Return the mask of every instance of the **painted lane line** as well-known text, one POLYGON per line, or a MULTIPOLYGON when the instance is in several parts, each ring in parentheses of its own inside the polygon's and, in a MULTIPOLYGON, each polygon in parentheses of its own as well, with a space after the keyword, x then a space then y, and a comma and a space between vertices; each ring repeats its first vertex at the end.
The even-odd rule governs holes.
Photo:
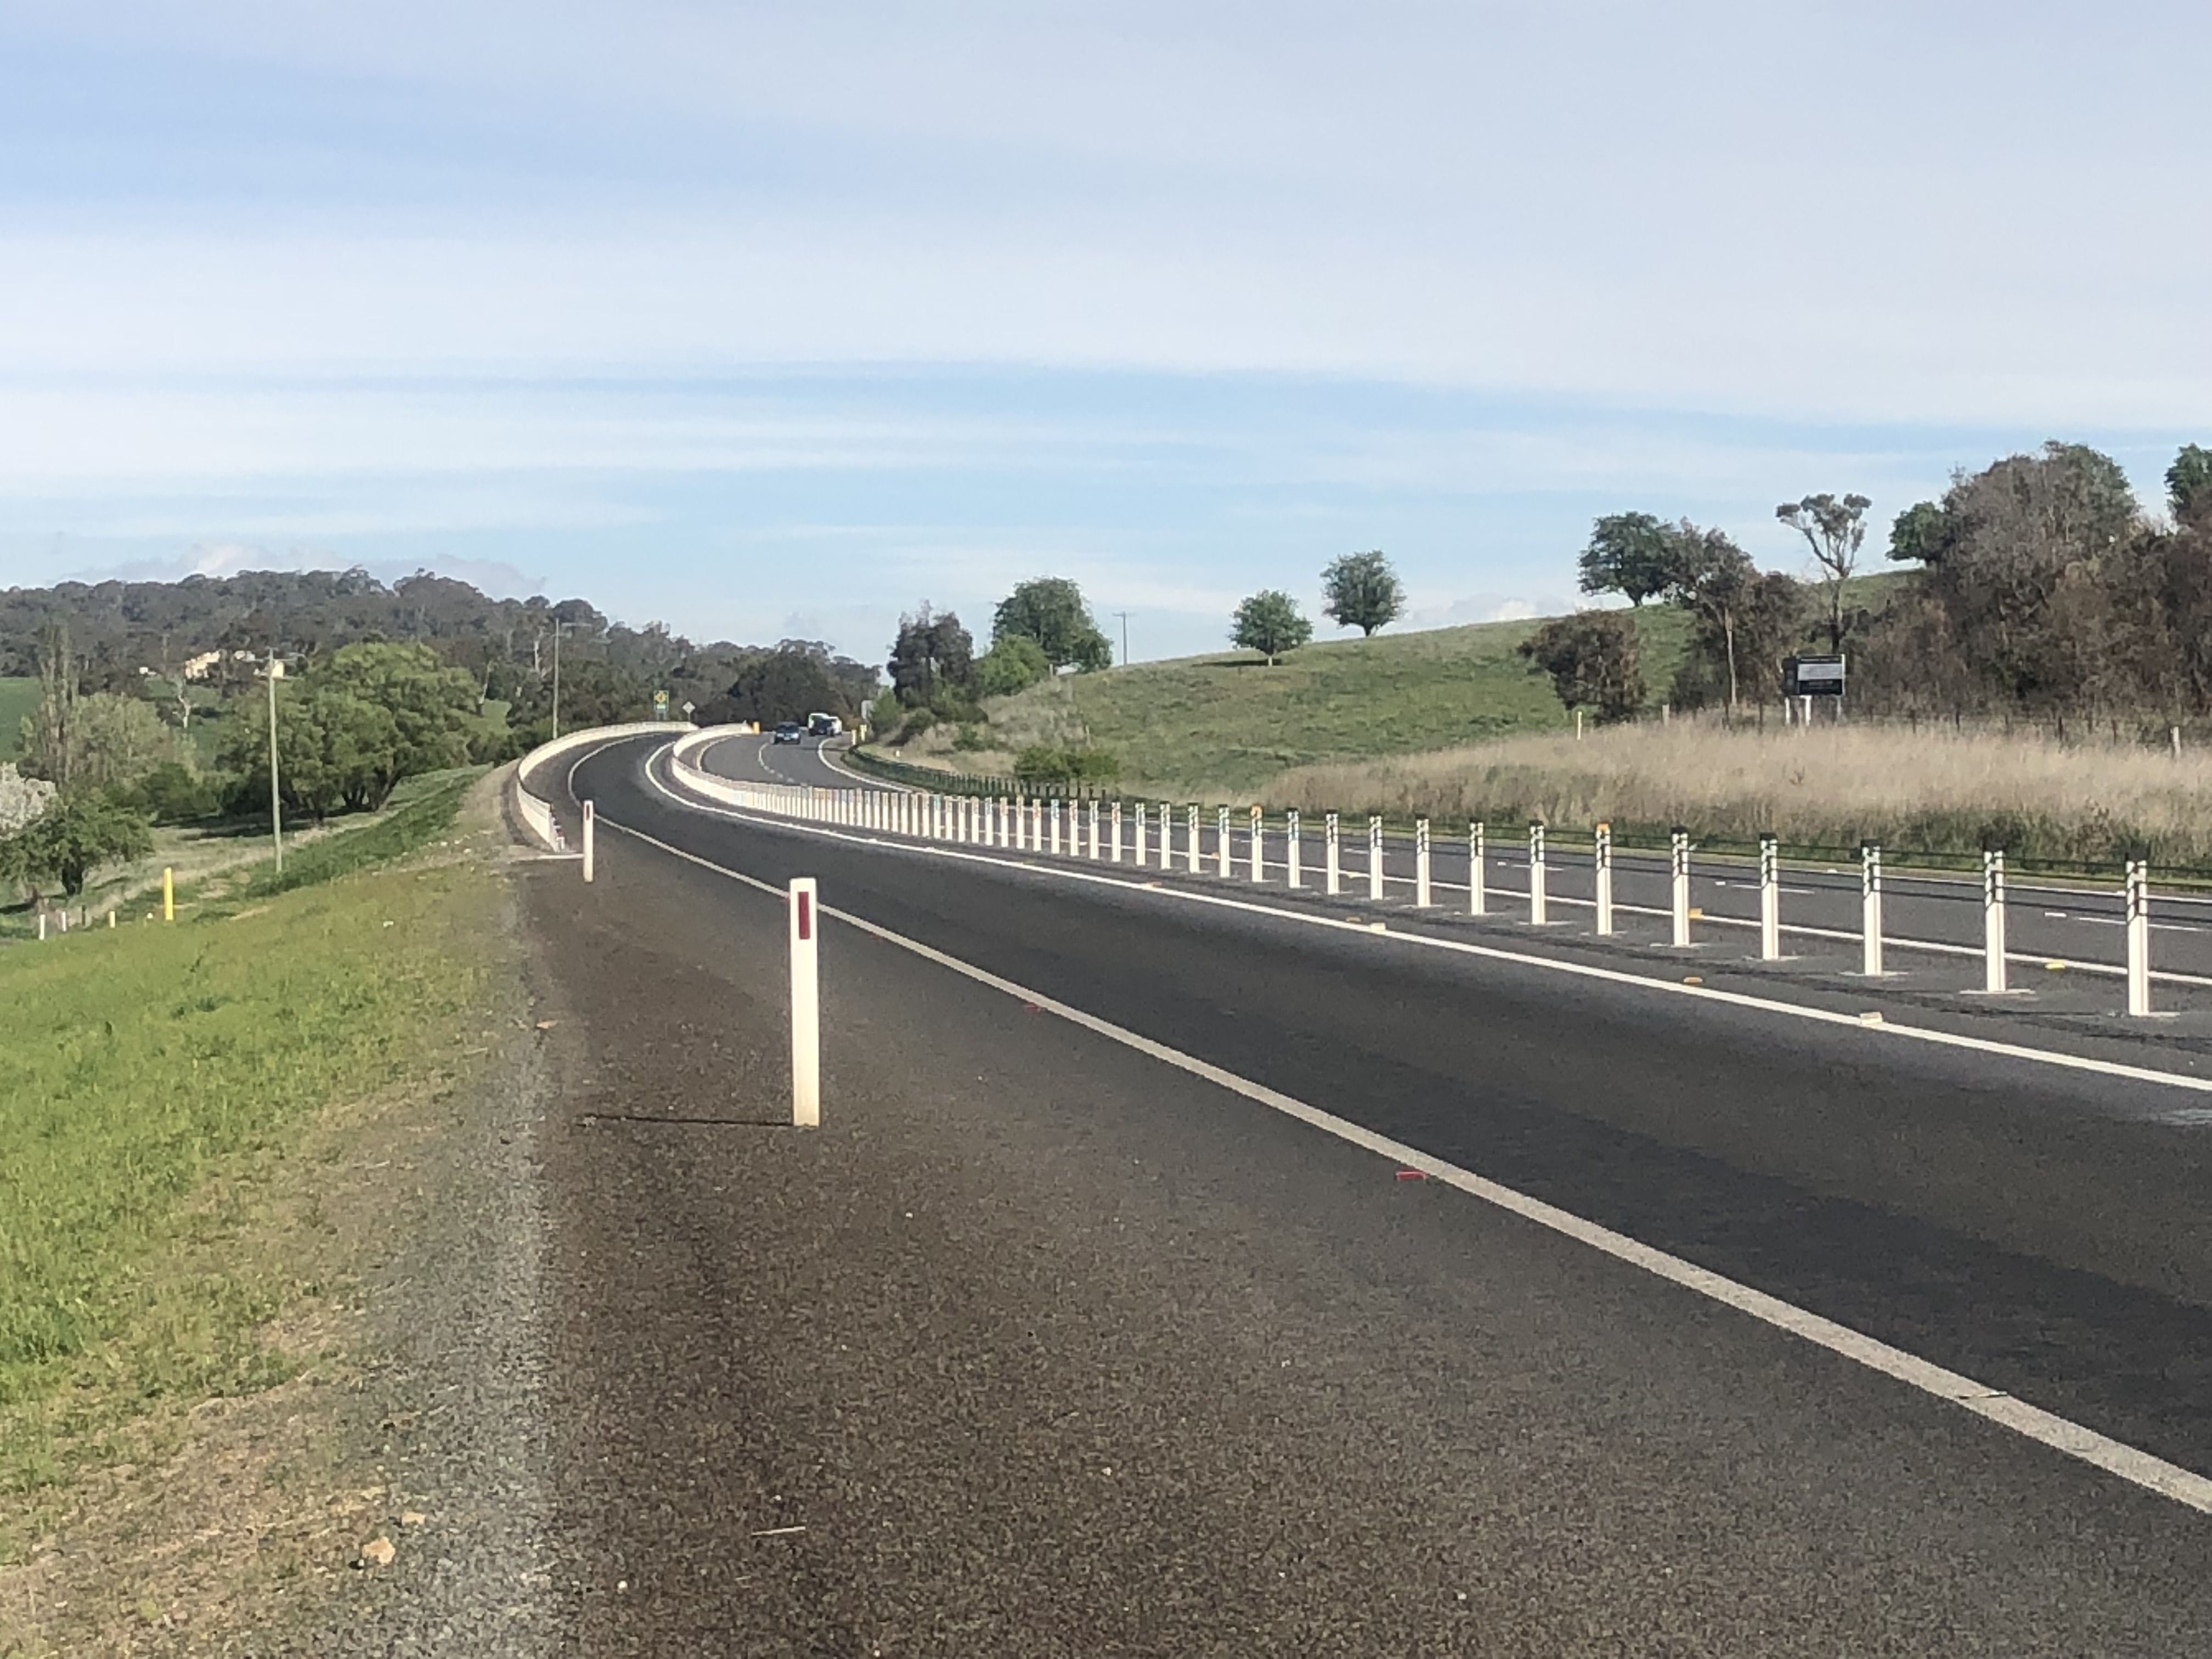
POLYGON ((647 781, 659 793, 688 811, 879 849, 911 852, 1135 893, 1151 892, 1161 899, 1258 915, 1399 945, 1473 957, 1637 988, 1657 994, 1692 998, 1858 1031, 1871 1037, 1916 1042, 2211 1095, 2212 1079, 1886 1020, 1878 1025, 1863 1023, 1857 1016, 1774 1000, 1745 993, 1650 977, 1626 971, 1395 929, 1376 932, 1369 925, 1212 893, 1138 883, 1084 869, 842 831, 788 819, 703 803, 680 794, 653 776, 648 766, 647 781))
MULTIPOLYGON (((1148 1037, 839 908, 823 906, 821 914, 1015 1000, 1437 1181, 1508 1212, 1990 1421, 2024 1437, 2200 1512, 2212 1516, 2212 1480, 1850 1328, 1148 1037)), ((783 901, 780 888, 607 819, 608 824, 672 855, 783 901)))

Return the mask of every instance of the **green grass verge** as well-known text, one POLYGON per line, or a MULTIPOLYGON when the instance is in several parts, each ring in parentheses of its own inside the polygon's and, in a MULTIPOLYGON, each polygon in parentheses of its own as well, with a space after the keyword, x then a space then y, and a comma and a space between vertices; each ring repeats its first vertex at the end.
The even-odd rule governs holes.
POLYGON ((239 890, 242 897, 262 897, 324 883, 407 854, 446 835, 452 827, 464 797, 484 769, 471 768, 426 775, 404 781, 384 811, 371 823, 339 831, 288 852, 281 874, 271 860, 258 867, 239 890))
MULTIPOLYGON (((87 1466, 120 1456, 103 1437, 161 1403, 252 1391, 283 1376, 287 1364, 256 1329, 298 1291, 290 1260, 240 1261, 219 1244, 224 1209, 209 1196, 252 1182, 331 1101, 362 1099, 441 1066, 483 1000, 496 884, 479 861, 459 860, 416 869, 386 869, 189 922, 94 929, 42 947, 0 950, 0 1516, 87 1466)), ((0 1561, 26 1542, 0 1525, 0 1561)))

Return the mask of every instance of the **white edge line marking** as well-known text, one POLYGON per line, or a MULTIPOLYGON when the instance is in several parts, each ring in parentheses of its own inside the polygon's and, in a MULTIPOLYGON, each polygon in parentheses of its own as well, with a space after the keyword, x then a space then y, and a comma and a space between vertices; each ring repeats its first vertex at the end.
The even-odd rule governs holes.
MULTIPOLYGON (((1997 1425, 2200 1512, 2212 1515, 2212 1480, 1838 1323, 1143 1036, 837 908, 823 905, 821 912, 869 935, 1156 1060, 1444 1183, 1500 1209, 1973 1413, 1997 1425)), ((610 826, 676 857, 783 900, 782 890, 608 819, 610 826)))
POLYGON ((1390 928, 1377 933, 1366 923, 1326 917, 1214 894, 1121 879, 1087 870, 983 855, 946 844, 914 842, 849 833, 799 820, 712 805, 678 794, 653 775, 649 763, 645 775, 652 787, 686 811, 880 849, 909 852, 1005 868, 1268 917, 1399 944, 1489 959, 1668 994, 1711 1001, 1860 1031, 1872 1037, 1913 1041, 2210 1095, 2212 1079, 1885 1020, 1877 1025, 1863 1023, 1858 1015, 1783 1002, 1711 987, 1689 985, 1583 963, 1570 962, 1390 928))

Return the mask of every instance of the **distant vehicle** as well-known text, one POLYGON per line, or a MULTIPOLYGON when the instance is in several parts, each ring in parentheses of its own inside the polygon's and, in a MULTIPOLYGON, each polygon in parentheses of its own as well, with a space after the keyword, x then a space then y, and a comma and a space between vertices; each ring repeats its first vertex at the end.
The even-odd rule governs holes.
POLYGON ((810 735, 823 738, 842 735, 843 726, 841 718, 830 714, 814 713, 808 716, 807 729, 810 735))
POLYGON ((772 742, 777 744, 802 743, 807 733, 806 729, 795 721, 786 721, 779 724, 773 729, 772 742))

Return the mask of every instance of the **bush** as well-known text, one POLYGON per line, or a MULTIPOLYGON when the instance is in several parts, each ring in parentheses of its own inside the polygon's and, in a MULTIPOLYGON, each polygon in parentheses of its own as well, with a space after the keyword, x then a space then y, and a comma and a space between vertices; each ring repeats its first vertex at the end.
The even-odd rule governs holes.
POLYGON ((990 741, 985 728, 976 723, 963 724, 956 733, 953 747, 957 751, 970 753, 986 751, 990 746, 990 741))
POLYGON ((176 762, 163 762, 125 796, 131 804, 150 814, 157 824, 191 823, 215 815, 223 805, 223 791, 216 781, 176 762))
POLYGON ((1049 783, 1071 781, 1075 775, 1071 761, 1071 751, 1056 746, 1040 744, 1024 748, 1015 761, 1015 775, 1023 783, 1049 783))
POLYGON ((895 746, 909 742, 933 727, 937 721, 937 714, 927 706, 906 711, 902 722, 890 740, 895 746))
POLYGON ((1054 670, 1042 646, 1034 639, 1024 635, 1011 635, 1000 637, 976 664, 976 689, 981 696, 1012 696, 1049 677, 1054 670))

